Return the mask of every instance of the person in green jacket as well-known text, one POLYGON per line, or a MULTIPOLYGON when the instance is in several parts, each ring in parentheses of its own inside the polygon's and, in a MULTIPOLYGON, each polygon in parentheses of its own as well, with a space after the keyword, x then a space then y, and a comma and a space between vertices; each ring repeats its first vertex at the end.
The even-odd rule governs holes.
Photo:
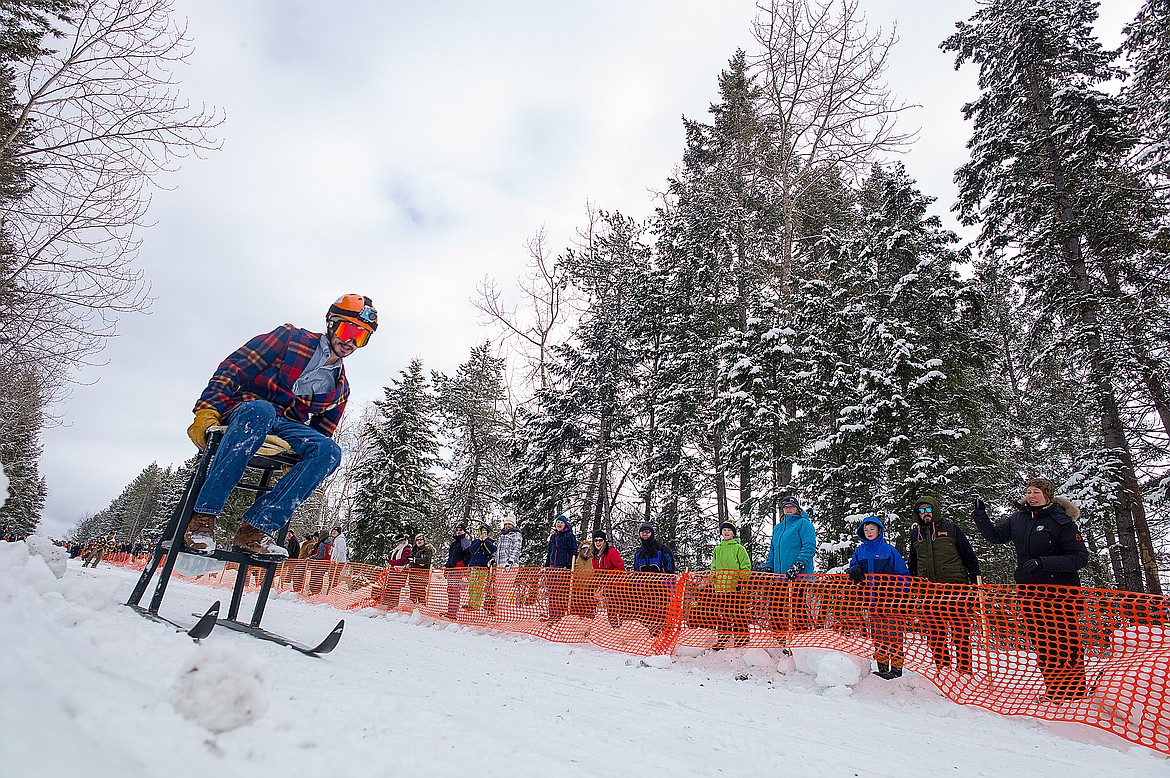
POLYGON ((751 562, 747 551, 739 541, 735 524, 729 520, 720 524, 721 542, 715 547, 711 566, 716 610, 718 639, 712 649, 721 650, 727 647, 730 637, 734 648, 745 645, 749 639, 748 621, 747 584, 751 569, 751 562))
MULTIPOLYGON (((968 539, 957 524, 944 518, 939 499, 931 495, 921 495, 915 505, 915 521, 910 532, 908 566, 911 575, 924 578, 936 584, 977 584, 980 577, 979 563, 968 539)), ((971 638, 975 596, 965 585, 932 589, 920 605, 919 619, 936 665, 940 668, 954 667, 959 673, 972 674, 971 638)))

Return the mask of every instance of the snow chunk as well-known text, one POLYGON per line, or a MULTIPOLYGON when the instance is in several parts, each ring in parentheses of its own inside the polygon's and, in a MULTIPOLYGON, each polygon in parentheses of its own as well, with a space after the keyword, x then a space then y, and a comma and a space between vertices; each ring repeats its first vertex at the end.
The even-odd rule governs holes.
POLYGON ((640 658, 639 667, 648 667, 660 669, 664 669, 669 668, 672 662, 672 658, 668 655, 653 655, 640 658))
POLYGON ((768 652, 762 648, 751 648, 744 652, 742 659, 745 664, 749 667, 753 667, 775 669, 777 663, 768 652))
POLYGON ((181 670, 169 693, 170 704, 182 716, 217 734, 229 731, 259 720, 269 709, 273 681, 267 667, 247 653, 223 644, 200 645, 181 670))
POLYGON ((63 548, 54 544, 45 537, 33 536, 27 539, 28 550, 32 554, 39 555, 57 579, 63 578, 67 569, 68 552, 63 548))
POLYGON ((869 671, 869 661, 838 652, 824 649, 801 649, 792 651, 796 667, 802 673, 814 676, 817 685, 823 687, 850 686, 859 682, 869 671))

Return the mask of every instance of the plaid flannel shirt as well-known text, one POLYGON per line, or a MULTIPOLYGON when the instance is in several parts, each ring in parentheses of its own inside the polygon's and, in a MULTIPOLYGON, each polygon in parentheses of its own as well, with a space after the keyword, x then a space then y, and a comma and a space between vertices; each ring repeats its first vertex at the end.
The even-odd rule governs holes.
POLYGON ((343 366, 340 371, 336 385, 332 391, 305 397, 296 396, 292 389, 294 383, 307 366, 323 335, 286 324, 268 333, 256 336, 229 356, 220 364, 193 409, 211 408, 223 418, 239 404, 252 400, 269 401, 283 418, 309 425, 323 434, 331 437, 343 413, 350 391, 343 366))

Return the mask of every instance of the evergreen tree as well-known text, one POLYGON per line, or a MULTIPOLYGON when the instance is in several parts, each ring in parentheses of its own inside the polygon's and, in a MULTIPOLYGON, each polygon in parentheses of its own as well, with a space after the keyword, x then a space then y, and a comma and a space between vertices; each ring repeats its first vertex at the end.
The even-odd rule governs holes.
POLYGON ((1123 93, 1144 136, 1141 143, 1143 166, 1164 179, 1170 172, 1170 4, 1163 0, 1147 0, 1132 21, 1125 28, 1124 49, 1131 64, 1132 76, 1123 93))
POLYGON ((0 508, 0 531, 21 538, 33 533, 41 521, 41 515, 48 492, 44 478, 40 474, 38 465, 42 450, 40 434, 44 424, 43 406, 44 397, 35 374, 27 369, 15 373, 5 372, 0 379, 0 463, 9 481, 8 498, 0 508))
MULTIPOLYGON (((1132 359, 1107 336, 1111 320, 1138 325, 1119 300, 1126 277, 1141 278, 1141 255, 1133 255, 1133 238, 1143 230, 1129 218, 1151 214, 1149 192, 1119 184, 1137 181, 1125 164, 1135 141, 1124 104, 1100 87, 1120 75, 1112 52, 1103 51, 1091 32, 1097 5, 1089 0, 994 0, 979 11, 942 45, 956 54, 957 66, 971 61, 979 67, 980 97, 963 108, 972 123, 971 160, 955 174, 961 191, 958 209, 965 223, 980 226, 981 263, 1003 264, 1005 276, 1020 279, 1024 305, 1033 310, 1037 334, 1028 338, 1030 364, 1056 371, 1061 380, 1088 384, 1081 413, 1096 420, 1095 447, 1081 454, 1100 473, 1113 474, 1112 509, 1120 547, 1122 589, 1160 591, 1153 545, 1138 477, 1139 464, 1126 434, 1120 390, 1132 359), (1123 255, 1113 250, 1121 245, 1129 248, 1123 255)), ((1143 347, 1136 358, 1157 363, 1156 357, 1143 347)), ((1154 402, 1157 388, 1147 382, 1142 391, 1154 402)), ((1144 345, 1133 338, 1124 338, 1124 345, 1144 345)))
POLYGON ((436 474, 439 447, 436 435, 436 404, 420 359, 415 358, 385 390, 383 399, 375 401, 362 431, 362 456, 352 466, 357 488, 353 504, 349 536, 355 559, 378 564, 394 546, 398 537, 421 531, 436 538, 434 522, 438 505, 436 474))
POLYGON ((441 435, 451 453, 445 463, 446 476, 440 487, 444 512, 451 521, 481 522, 496 525, 503 512, 503 497, 509 482, 509 459, 510 421, 504 409, 506 397, 503 376, 503 360, 492 355, 490 344, 486 342, 471 349, 468 360, 460 365, 452 378, 436 372, 432 374, 442 426, 441 435))

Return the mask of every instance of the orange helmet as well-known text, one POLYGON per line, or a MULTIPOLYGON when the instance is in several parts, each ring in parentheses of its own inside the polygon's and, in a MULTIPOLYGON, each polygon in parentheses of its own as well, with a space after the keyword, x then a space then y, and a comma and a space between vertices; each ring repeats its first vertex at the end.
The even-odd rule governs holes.
POLYGON ((377 313, 370 298, 355 294, 346 294, 336 300, 330 307, 327 313, 327 319, 334 327, 345 322, 355 327, 346 327, 347 333, 339 333, 339 337, 343 334, 342 340, 354 339, 359 347, 364 345, 378 326, 377 313))

